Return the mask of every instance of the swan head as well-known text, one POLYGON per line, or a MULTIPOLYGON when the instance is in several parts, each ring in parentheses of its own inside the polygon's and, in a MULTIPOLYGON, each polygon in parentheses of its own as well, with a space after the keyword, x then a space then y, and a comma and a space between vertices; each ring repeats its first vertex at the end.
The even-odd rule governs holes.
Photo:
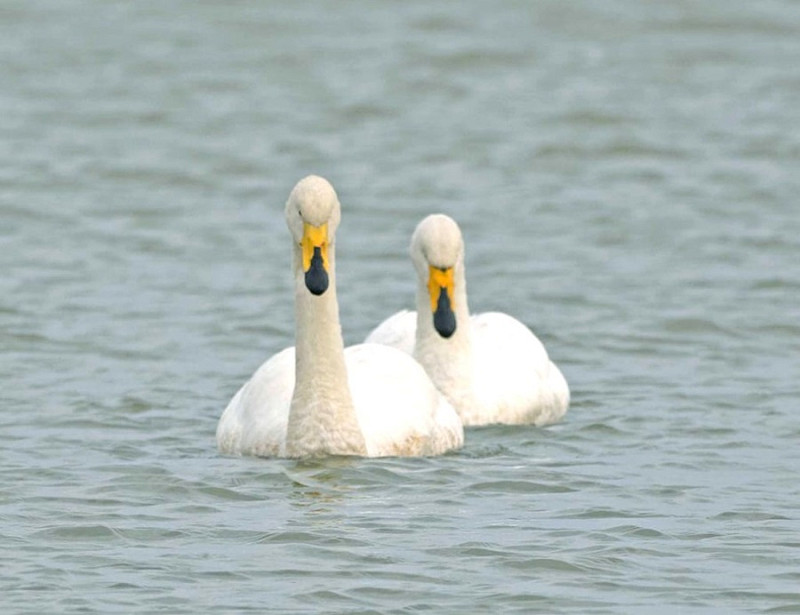
POLYGON ((434 327, 441 337, 448 338, 455 333, 457 326, 455 311, 455 270, 463 262, 464 246, 460 229, 454 219, 442 214, 433 214, 420 221, 412 237, 410 250, 412 260, 421 283, 427 288, 434 327))
POLYGON ((329 258, 329 253, 341 215, 340 206, 336 192, 330 183, 322 177, 311 175, 299 181, 290 193, 285 210, 286 220, 296 248, 300 253, 300 260, 304 275, 306 288, 314 295, 321 295, 328 289, 331 264, 329 258))

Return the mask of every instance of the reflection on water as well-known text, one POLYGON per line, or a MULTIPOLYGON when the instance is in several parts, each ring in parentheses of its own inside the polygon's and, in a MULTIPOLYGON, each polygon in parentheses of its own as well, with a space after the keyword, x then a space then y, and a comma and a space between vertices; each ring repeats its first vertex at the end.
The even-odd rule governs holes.
POLYGON ((285 475, 291 482, 292 488, 290 502, 296 507, 305 509, 306 514, 317 515, 330 513, 336 505, 340 504, 355 487, 346 483, 348 474, 353 470, 358 461, 348 457, 336 457, 317 460, 299 460, 291 463, 291 467, 285 468, 285 475))

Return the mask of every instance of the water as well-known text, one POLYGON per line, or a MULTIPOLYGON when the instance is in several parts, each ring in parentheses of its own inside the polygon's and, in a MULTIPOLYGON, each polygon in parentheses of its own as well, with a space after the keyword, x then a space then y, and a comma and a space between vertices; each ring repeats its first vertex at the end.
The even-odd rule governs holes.
POLYGON ((0 604, 4 613, 261 612, 290 613, 668 613, 800 612, 800 424, 797 420, 800 365, 800 173, 800 6, 791 0, 678 2, 398 3, 382 2, 299 3, 6 0, 0 7, 0 357, 2 451, 0 455, 0 604), (216 454, 213 433, 222 408, 261 361, 293 341, 288 237, 281 211, 292 184, 310 171, 324 175, 338 188, 344 211, 337 254, 339 293, 346 342, 357 343, 380 319, 413 302, 413 271, 406 254, 409 235, 423 214, 444 210, 462 223, 472 309, 509 311, 536 330, 570 381, 574 402, 564 422, 547 429, 498 427, 470 430, 462 452, 434 459, 292 461, 230 458, 216 454))

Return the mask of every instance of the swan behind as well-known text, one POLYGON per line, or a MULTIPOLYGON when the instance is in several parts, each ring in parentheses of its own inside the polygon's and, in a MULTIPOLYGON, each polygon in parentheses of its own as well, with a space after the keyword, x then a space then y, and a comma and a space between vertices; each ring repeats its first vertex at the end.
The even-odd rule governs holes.
POLYGON ((456 409, 465 425, 481 425, 495 423, 544 425, 560 420, 567 410, 570 396, 567 384, 560 370, 550 359, 541 341, 523 324, 507 314, 492 312, 470 316, 467 300, 463 239, 458 224, 447 216, 435 213, 421 221, 412 236, 411 257, 417 273, 416 311, 401 311, 381 323, 367 338, 366 342, 383 343, 414 355, 456 409))

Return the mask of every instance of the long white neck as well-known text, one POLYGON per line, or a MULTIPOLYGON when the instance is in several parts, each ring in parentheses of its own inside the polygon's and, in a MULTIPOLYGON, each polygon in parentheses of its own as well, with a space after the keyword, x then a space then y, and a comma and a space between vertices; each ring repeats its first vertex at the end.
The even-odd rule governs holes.
POLYGON ((286 446, 288 455, 294 457, 332 454, 349 455, 364 455, 366 451, 365 441, 357 420, 348 384, 335 284, 335 258, 333 244, 329 248, 329 286, 321 296, 314 295, 306 288, 299 249, 295 246, 294 255, 296 338, 296 361, 295 384, 289 415, 286 446))
POLYGON ((457 263, 454 272, 454 310, 456 321, 456 329, 450 338, 444 338, 435 330, 430 305, 430 296, 426 280, 419 279, 416 296, 417 318, 416 338, 414 355, 420 364, 424 367, 436 386, 460 412, 464 409, 475 407, 474 394, 471 384, 473 377, 473 366, 469 311, 467 300, 466 284, 463 260, 457 263))

